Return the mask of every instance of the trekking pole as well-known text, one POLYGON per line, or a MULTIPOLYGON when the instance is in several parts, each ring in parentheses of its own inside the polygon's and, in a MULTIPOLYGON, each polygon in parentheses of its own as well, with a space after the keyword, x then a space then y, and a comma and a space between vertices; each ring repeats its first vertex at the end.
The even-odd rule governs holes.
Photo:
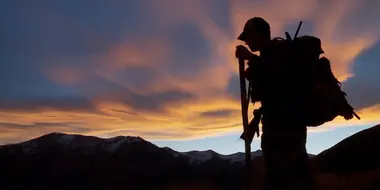
POLYGON ((242 119, 244 134, 246 135, 245 142, 245 175, 246 190, 250 189, 250 171, 251 151, 251 147, 250 142, 248 136, 248 112, 248 105, 246 87, 246 82, 244 74, 245 68, 245 62, 243 59, 239 59, 239 71, 240 81, 241 99, 241 103, 242 119))

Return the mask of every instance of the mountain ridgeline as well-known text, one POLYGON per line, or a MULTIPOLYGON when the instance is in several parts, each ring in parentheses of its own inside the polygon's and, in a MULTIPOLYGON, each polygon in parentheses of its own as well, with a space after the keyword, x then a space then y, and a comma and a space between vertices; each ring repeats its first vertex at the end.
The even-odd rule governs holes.
MULTIPOLYGON (((158 189, 174 182, 199 181, 216 181, 226 189, 230 189, 239 186, 242 182, 241 171, 243 167, 244 154, 240 153, 224 156, 210 150, 202 152, 196 151, 181 153, 166 147, 161 148, 139 137, 117 137, 105 139, 89 136, 59 134, 61 133, 52 133, 32 140, 17 144, 7 145, 0 147, 0 162, 2 170, 0 177, 3 181, 1 185, 5 185, 12 189, 19 189, 26 184, 34 189, 71 189, 158 189)), ((261 155, 260 151, 252 153, 253 157, 261 155)))
MULTIPOLYGON (((106 139, 89 136, 52 133, 21 143, 0 146, 0 166, 2 170, 0 174, 1 185, 5 189, 23 189, 27 187, 31 189, 105 189, 109 190, 118 189, 155 189, 159 190, 182 189, 243 189, 243 179, 244 153, 237 153, 229 155, 221 155, 211 150, 203 151, 178 152, 166 147, 161 148, 139 137, 117 137, 106 139)), ((379 160, 380 150, 380 124, 358 133, 342 141, 336 145, 316 156, 310 154, 310 160, 322 189, 340 189, 344 187, 367 190, 375 188, 380 180, 379 160), (361 176, 366 176, 364 180, 361 176)), ((260 183, 264 172, 261 151, 252 152, 253 171, 252 183, 256 184, 254 189, 260 189, 260 183)))

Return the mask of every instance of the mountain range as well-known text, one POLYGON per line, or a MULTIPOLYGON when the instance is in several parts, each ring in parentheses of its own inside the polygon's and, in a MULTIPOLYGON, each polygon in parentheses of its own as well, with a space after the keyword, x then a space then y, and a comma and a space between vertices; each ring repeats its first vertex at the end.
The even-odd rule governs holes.
MULTIPOLYGON (((136 189, 156 189, 160 190, 179 189, 242 189, 243 185, 244 153, 239 152, 231 155, 221 155, 211 150, 203 151, 178 152, 167 147, 161 148, 139 137, 121 136, 106 139, 90 136, 56 133, 52 133, 24 142, 0 146, 0 167, 2 171, 0 175, 0 185, 5 189, 57 189, 136 189)), ((324 151, 317 155, 309 155, 310 160, 321 189, 348 189, 353 188, 367 190, 377 187, 380 181, 379 159, 380 155, 380 124, 371 128, 364 130, 345 139, 329 149, 324 151)), ((262 152, 259 150, 251 153, 253 168, 252 179, 255 189, 261 189, 264 170, 263 165, 262 152)))

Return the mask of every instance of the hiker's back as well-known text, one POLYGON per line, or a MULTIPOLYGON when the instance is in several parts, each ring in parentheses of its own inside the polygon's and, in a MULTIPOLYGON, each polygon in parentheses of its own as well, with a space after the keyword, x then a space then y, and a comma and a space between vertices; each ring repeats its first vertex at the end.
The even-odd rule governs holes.
MULTIPOLYGON (((302 106, 304 105, 303 92, 305 91, 299 88, 304 86, 301 79, 302 70, 295 61, 292 52, 292 44, 286 40, 277 39, 273 39, 271 46, 265 51, 261 55, 266 65, 266 75, 263 83, 265 83, 264 92, 262 103, 264 111, 263 118, 273 118, 273 120, 279 120, 285 123, 296 122, 298 117, 302 114, 302 106)), ((281 127, 279 128, 283 129, 286 127, 281 127)))

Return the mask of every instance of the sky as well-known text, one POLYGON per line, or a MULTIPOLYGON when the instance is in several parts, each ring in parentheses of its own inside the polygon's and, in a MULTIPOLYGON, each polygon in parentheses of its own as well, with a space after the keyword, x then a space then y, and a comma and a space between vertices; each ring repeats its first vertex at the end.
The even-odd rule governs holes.
MULTIPOLYGON (((380 48, 380 1, 372 0, 216 0, 159 0, 112 0, 108 1, 94 0, 69 0, 65 1, 49 0, 5 0, 0 3, 0 144, 20 142, 52 132, 91 135, 106 138, 116 136, 139 136, 160 146, 168 146, 179 151, 212 149, 220 153, 227 154, 244 150, 243 141, 238 139, 242 130, 240 105, 238 67, 234 52, 236 45, 243 44, 236 40, 246 20, 255 16, 263 17, 270 23, 273 36, 284 36, 285 30, 293 34, 299 21, 304 21, 299 35, 314 35, 320 38, 326 57, 330 59, 333 72, 342 83, 348 100, 362 119, 346 121, 340 117, 318 128, 309 128, 308 151, 317 153, 333 145, 353 133, 380 123, 380 83, 378 79, 380 48)), ((259 148, 259 138, 252 145, 254 150, 259 148)))

